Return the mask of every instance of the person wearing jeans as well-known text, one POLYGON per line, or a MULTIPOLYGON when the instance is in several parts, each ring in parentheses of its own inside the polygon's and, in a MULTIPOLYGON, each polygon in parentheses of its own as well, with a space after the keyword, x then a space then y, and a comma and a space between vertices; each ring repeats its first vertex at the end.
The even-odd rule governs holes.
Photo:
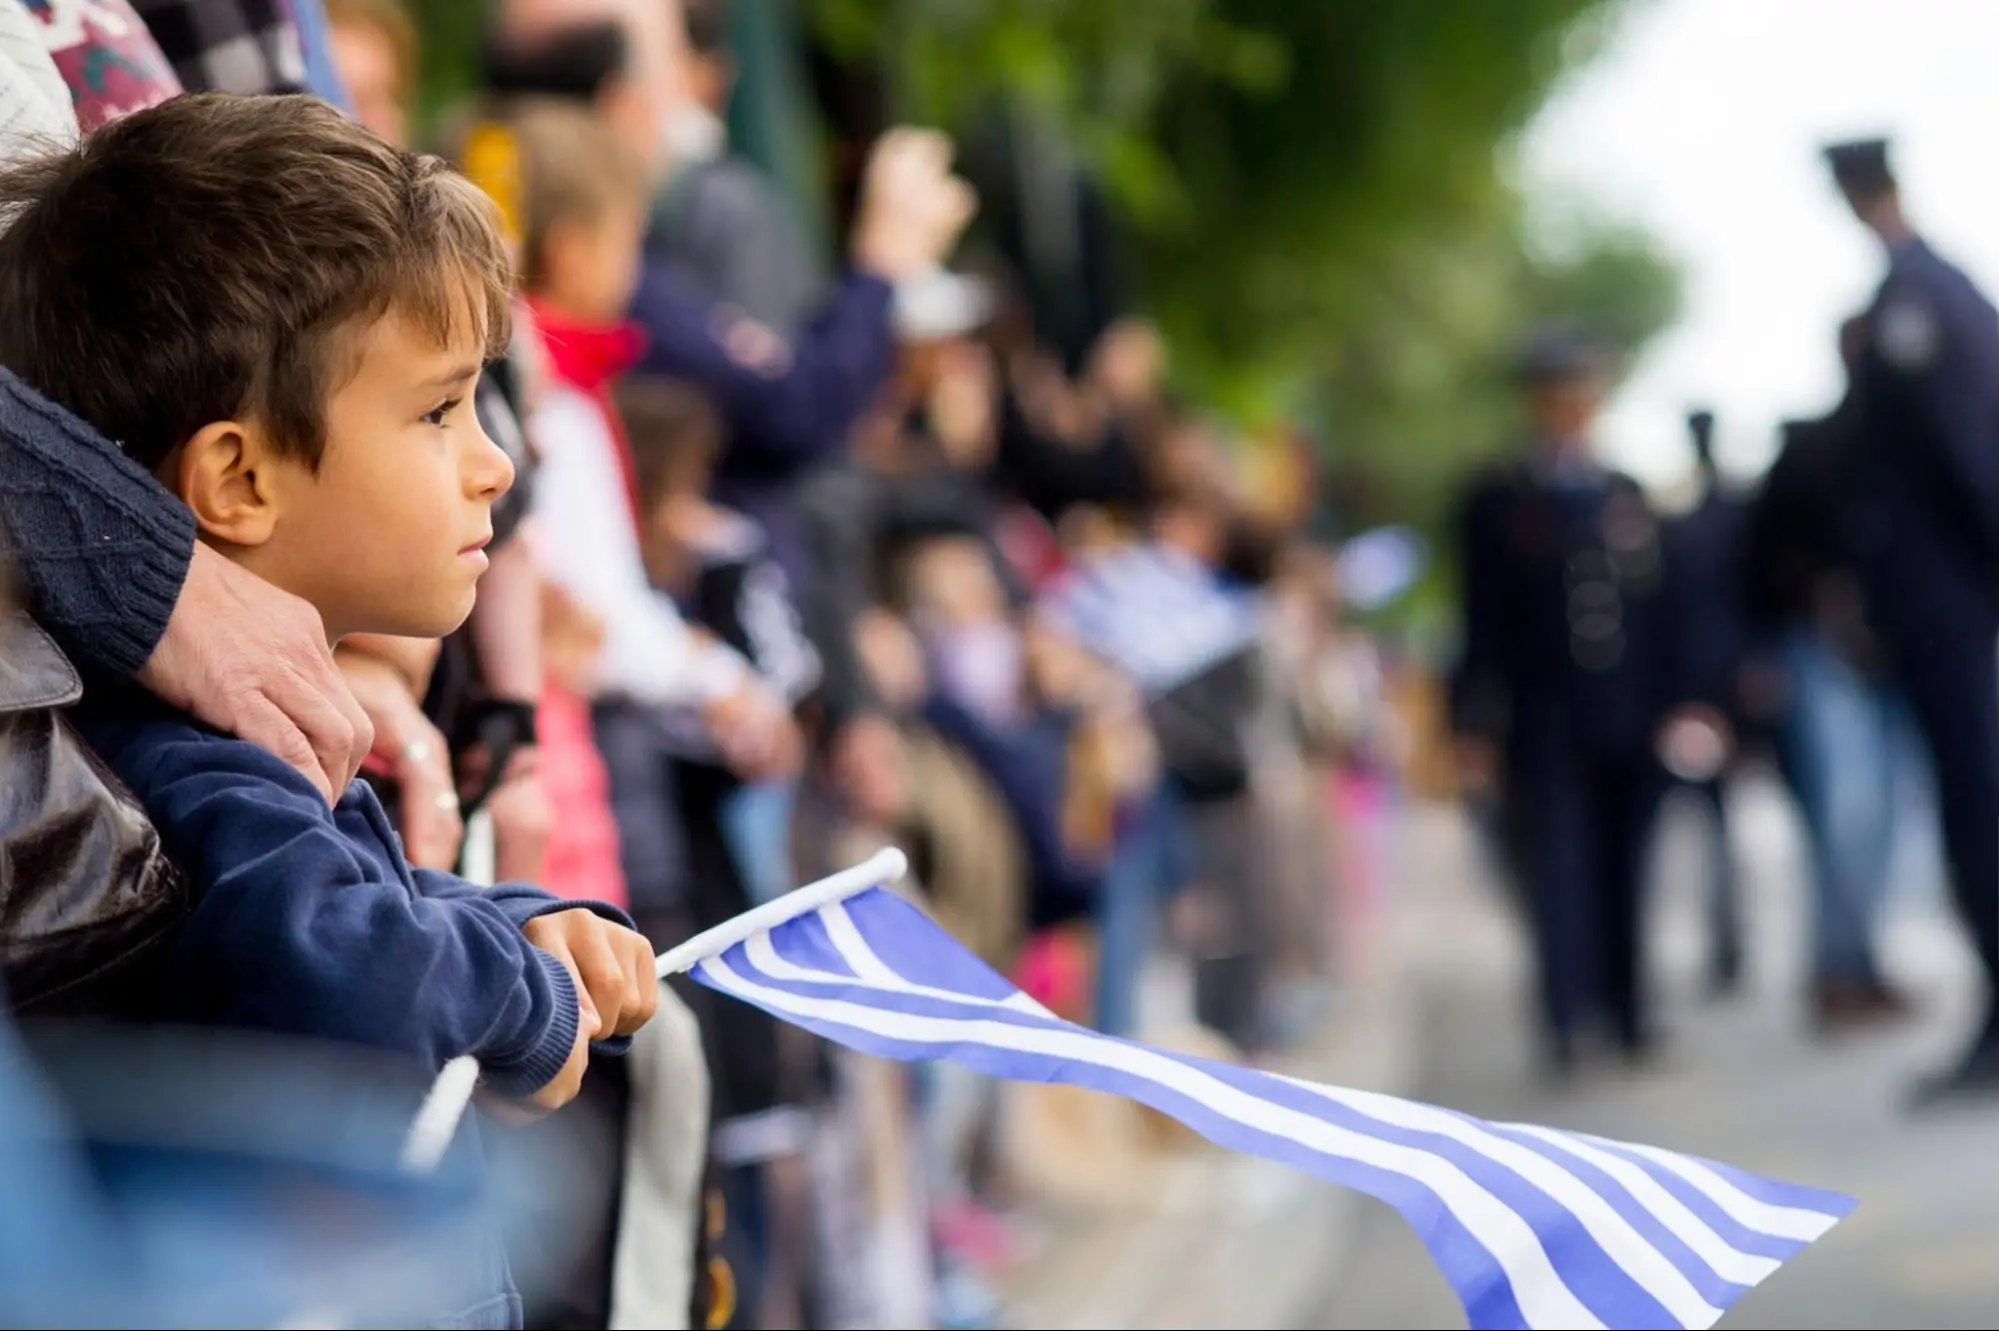
POLYGON ((1904 703, 1887 681, 1858 671, 1818 628, 1796 628, 1784 648, 1795 695, 1780 736, 1780 762, 1800 806, 1808 837, 1815 904, 1813 1004, 1815 1019, 1824 1029, 1903 1012, 1907 1003, 1883 978, 1876 955, 1875 932, 1888 885, 1898 827, 1897 770, 1901 739, 1909 724, 1904 703))

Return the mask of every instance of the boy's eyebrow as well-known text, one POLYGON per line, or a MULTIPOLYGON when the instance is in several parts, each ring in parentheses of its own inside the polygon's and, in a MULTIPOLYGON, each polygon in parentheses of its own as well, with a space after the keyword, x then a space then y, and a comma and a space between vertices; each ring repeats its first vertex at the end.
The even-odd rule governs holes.
POLYGON ((460 366, 456 366, 425 381, 422 386, 426 388, 446 388, 467 382, 477 377, 483 368, 481 363, 476 361, 460 366))

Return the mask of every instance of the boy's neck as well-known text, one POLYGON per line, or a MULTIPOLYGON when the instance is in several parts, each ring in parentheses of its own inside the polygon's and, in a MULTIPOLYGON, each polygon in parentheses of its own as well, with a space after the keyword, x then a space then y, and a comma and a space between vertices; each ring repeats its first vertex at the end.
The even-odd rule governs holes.
POLYGON ((235 546, 203 533, 199 536, 200 543, 222 558, 275 587, 305 602, 319 616, 329 649, 337 648, 345 637, 366 630, 338 622, 320 605, 289 582, 262 549, 235 546))

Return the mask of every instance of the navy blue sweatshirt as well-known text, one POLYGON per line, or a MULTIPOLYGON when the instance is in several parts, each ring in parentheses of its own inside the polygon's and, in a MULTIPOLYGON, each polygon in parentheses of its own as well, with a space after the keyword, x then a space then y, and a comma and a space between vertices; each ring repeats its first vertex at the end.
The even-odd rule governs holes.
MULTIPOLYGON (((582 907, 625 925, 629 920, 613 906, 564 900, 523 884, 481 889, 448 874, 410 868, 375 794, 357 781, 331 810, 299 773, 254 745, 213 732, 134 689, 94 688, 72 716, 80 732, 141 801, 189 883, 192 911, 175 944, 159 1018, 335 1040, 408 1055, 434 1070, 461 1053, 478 1057, 487 1083, 500 1095, 525 1096, 550 1081, 571 1054, 579 1020, 579 1002, 566 966, 526 940, 521 927, 537 916, 582 907)), ((618 1053, 624 1040, 599 1046, 618 1053)))

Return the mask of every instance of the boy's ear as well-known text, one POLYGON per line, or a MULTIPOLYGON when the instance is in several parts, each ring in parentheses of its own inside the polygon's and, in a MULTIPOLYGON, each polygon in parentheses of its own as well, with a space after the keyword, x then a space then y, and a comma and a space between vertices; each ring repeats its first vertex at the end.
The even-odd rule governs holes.
POLYGON ((257 547, 271 539, 279 514, 278 489, 274 472, 279 460, 258 431, 238 421, 221 421, 204 426, 180 449, 173 479, 175 491, 193 512, 200 530, 207 536, 236 546, 257 547))

